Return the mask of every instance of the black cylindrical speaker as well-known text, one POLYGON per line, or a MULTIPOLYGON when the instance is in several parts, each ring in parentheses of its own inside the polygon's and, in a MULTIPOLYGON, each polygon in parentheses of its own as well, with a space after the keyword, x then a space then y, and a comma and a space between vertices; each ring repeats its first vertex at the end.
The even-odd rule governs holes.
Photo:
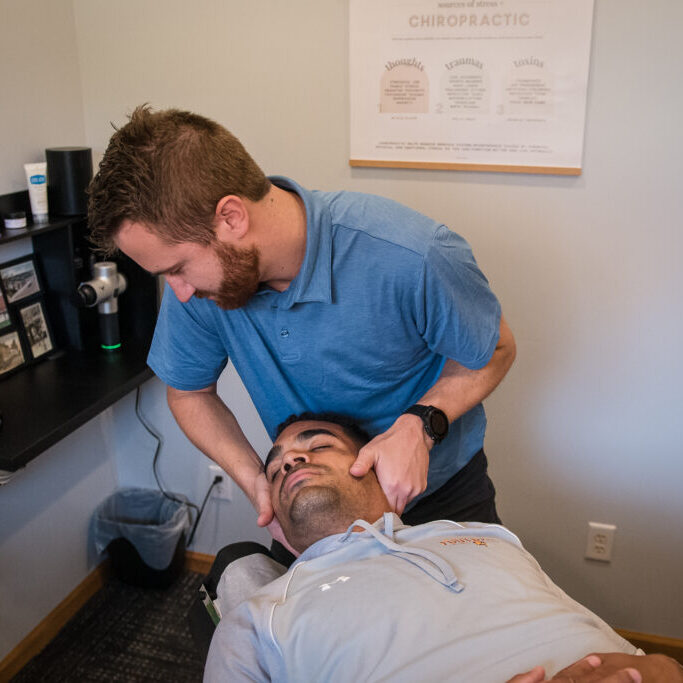
POLYGON ((93 176, 92 155, 91 148, 85 147, 61 147, 45 149, 47 168, 48 194, 48 206, 50 215, 85 215, 87 211, 87 199, 86 190, 93 176))

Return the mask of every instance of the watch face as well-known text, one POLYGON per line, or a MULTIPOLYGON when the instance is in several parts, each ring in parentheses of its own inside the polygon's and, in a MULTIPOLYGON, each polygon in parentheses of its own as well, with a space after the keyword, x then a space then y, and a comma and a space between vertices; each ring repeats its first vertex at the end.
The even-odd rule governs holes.
POLYGON ((446 416, 440 411, 432 411, 430 418, 431 426, 436 435, 442 437, 448 432, 448 422, 446 416))

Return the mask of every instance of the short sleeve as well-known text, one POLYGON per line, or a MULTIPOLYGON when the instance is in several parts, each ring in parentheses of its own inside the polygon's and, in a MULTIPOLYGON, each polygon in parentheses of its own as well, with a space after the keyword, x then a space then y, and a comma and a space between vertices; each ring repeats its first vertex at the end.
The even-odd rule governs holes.
POLYGON ((216 382, 228 361, 228 353, 216 328, 215 313, 208 307, 213 305, 209 301, 193 298, 185 304, 180 303, 171 288, 166 285, 153 338, 147 361, 149 366, 162 381, 176 389, 189 391, 202 389, 216 382))
POLYGON ((498 341, 499 335, 501 310, 499 302, 491 290, 488 281, 477 265, 469 245, 464 239, 440 225, 424 258, 420 281, 416 291, 416 317, 418 328, 429 348, 436 353, 452 359, 472 370, 481 369, 490 361, 498 341))

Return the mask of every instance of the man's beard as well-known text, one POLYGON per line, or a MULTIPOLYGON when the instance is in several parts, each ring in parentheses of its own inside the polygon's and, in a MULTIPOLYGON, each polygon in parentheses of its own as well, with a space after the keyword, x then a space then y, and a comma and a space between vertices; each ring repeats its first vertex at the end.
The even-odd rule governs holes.
POLYGON ((194 295, 199 298, 211 298, 221 309, 230 310, 243 307, 257 291, 259 287, 259 254, 255 246, 249 249, 241 249, 218 241, 213 247, 222 267, 223 276, 218 292, 198 291, 194 295))
POLYGON ((308 485, 302 488, 296 493, 289 508, 289 517, 294 526, 307 525, 314 520, 335 517, 341 508, 341 495, 337 489, 327 486, 308 485))
MULTIPOLYGON (((327 486, 308 485, 296 493, 289 509, 289 531, 287 537, 295 548, 302 550, 324 537, 345 531, 348 526, 349 513, 345 511, 341 494, 335 487, 327 486)), ((352 522, 356 517, 351 517, 352 522)))

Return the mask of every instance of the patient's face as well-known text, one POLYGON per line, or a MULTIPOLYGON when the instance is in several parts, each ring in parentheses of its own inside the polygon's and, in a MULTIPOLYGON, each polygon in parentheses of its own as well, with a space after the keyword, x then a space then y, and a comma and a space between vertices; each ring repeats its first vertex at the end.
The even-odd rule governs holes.
POLYGON ((271 485, 271 499, 275 513, 289 542, 299 551, 322 536, 340 532, 357 517, 364 517, 368 501, 382 495, 374 471, 359 480, 348 472, 358 453, 358 446, 337 424, 319 421, 301 421, 288 426, 276 440, 266 470, 266 476, 271 485))
POLYGON ((310 486, 343 486, 353 479, 348 471, 358 452, 358 447, 340 426, 333 423, 314 421, 301 421, 288 426, 275 441, 266 470, 266 476, 271 485, 271 496, 274 507, 282 511, 289 509, 293 500, 301 490, 310 486))

